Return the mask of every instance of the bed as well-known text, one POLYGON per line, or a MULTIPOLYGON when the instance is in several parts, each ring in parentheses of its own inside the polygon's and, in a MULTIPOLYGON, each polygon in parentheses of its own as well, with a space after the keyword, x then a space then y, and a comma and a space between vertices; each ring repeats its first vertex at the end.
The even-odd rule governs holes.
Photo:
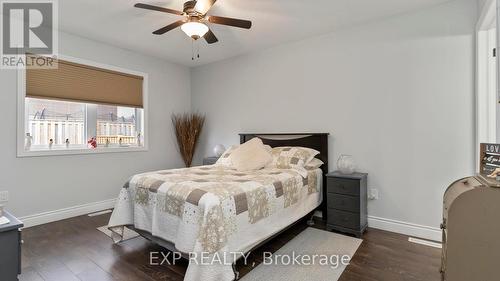
POLYGON ((294 169, 265 168, 257 171, 241 172, 217 164, 190 168, 165 170, 134 175, 122 188, 108 226, 115 242, 121 241, 125 227, 135 230, 144 237, 168 249, 182 254, 189 262, 184 280, 233 280, 238 277, 233 268, 234 263, 248 252, 264 243, 314 211, 324 202, 325 191, 322 185, 328 166, 327 134, 240 134, 240 144, 258 136, 264 143, 273 147, 282 146, 299 146, 312 148, 321 152, 315 157, 325 162, 322 167, 315 169, 308 169, 305 175, 294 169))

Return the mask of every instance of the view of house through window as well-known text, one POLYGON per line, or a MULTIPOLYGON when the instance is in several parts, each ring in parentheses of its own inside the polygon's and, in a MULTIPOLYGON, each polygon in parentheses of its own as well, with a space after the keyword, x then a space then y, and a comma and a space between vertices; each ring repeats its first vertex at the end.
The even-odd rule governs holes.
POLYGON ((45 99, 31 98, 27 97, 25 102, 27 118, 25 123, 27 136, 26 143, 32 142, 26 149, 33 150, 79 148, 89 148, 88 141, 95 136, 97 143, 97 147, 114 147, 143 146, 142 121, 143 109, 137 108, 108 105, 97 105, 93 104, 45 99))
POLYGON ((85 114, 86 106, 82 103, 59 101, 42 99, 26 98, 26 111, 28 115, 27 126, 26 130, 30 135, 32 139, 31 141, 34 148, 38 147, 49 146, 51 139, 54 146, 61 145, 65 145, 66 139, 73 145, 83 145, 86 143, 85 138, 85 114))
POLYGON ((111 145, 115 144, 128 145, 137 145, 141 136, 137 130, 136 125, 139 121, 137 117, 141 112, 143 110, 129 107, 102 105, 97 105, 97 141, 98 145, 111 145))

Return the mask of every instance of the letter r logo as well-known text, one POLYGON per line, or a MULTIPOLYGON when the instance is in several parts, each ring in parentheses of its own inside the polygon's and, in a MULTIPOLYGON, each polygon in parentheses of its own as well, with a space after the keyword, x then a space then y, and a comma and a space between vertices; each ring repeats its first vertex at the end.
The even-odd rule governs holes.
POLYGON ((3 17, 2 24, 2 55, 14 55, 27 53, 42 54, 53 54, 54 48, 54 15, 54 3, 51 1, 39 2, 41 1, 26 2, 16 1, 18 2, 6 1, 2 1, 1 4, 3 17))

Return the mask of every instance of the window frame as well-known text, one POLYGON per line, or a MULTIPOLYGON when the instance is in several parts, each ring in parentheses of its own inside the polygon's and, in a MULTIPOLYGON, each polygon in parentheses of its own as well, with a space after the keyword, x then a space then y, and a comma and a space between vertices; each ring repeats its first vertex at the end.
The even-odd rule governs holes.
MULTIPOLYGON (((94 149, 88 148, 58 148, 42 150, 35 150, 25 151, 25 145, 26 125, 29 119, 25 110, 26 90, 26 69, 17 69, 17 136, 16 140, 17 146, 17 157, 30 157, 47 156, 91 154, 110 153, 137 152, 149 150, 149 126, 148 117, 149 113, 148 98, 148 74, 143 72, 123 68, 79 58, 59 54, 57 58, 72 62, 125 73, 143 77, 143 111, 142 118, 143 142, 141 147, 98 147, 94 149)), ((89 118, 88 109, 86 109, 85 116, 85 140, 88 139, 87 135, 92 130, 96 131, 97 127, 97 121, 94 126, 88 127, 89 118)), ((97 116, 91 118, 93 121, 97 116)))

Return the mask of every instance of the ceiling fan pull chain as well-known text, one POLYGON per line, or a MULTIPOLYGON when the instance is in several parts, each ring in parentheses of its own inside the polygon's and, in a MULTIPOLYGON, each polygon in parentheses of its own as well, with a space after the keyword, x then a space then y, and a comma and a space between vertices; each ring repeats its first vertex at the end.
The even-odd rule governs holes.
POLYGON ((196 46, 197 44, 197 57, 199 60, 200 56, 199 52, 200 48, 200 45, 198 41, 197 40, 196 46))
POLYGON ((192 51, 192 53, 191 51, 192 55, 192 60, 194 60, 194 48, 193 43, 194 45, 194 39, 192 39, 191 41, 192 45, 191 43, 192 47, 191 45, 192 49, 191 47, 192 51))

